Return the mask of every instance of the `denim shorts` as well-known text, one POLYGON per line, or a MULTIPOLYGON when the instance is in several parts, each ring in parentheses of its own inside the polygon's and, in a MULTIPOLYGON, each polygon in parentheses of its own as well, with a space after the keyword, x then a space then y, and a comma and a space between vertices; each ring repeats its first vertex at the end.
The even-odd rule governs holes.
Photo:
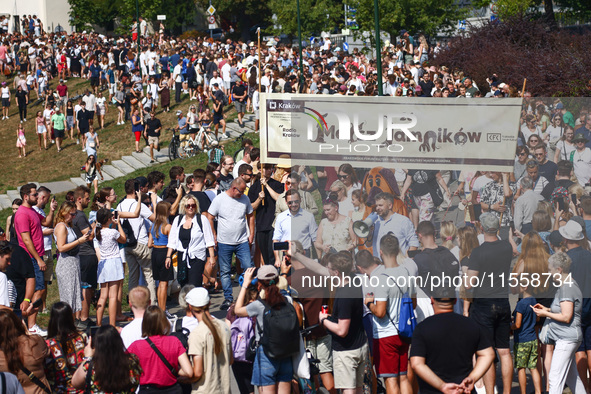
POLYGON ((256 356, 253 365, 253 370, 251 384, 255 386, 265 386, 274 385, 279 382, 291 382, 293 374, 292 358, 288 357, 281 360, 270 359, 265 353, 261 344, 257 350, 256 356))
POLYGON ((35 276, 35 291, 40 291, 45 289, 45 287, 44 272, 40 270, 39 266, 36 260, 32 258, 32 263, 34 268, 35 276))

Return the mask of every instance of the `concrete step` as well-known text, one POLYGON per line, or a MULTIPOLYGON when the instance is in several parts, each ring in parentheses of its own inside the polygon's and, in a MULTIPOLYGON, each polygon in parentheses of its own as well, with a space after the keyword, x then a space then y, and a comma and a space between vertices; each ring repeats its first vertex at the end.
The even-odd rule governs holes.
MULTIPOLYGON (((101 169, 104 180, 103 178, 102 180, 100 175, 96 175, 99 181, 100 184, 103 181, 109 181, 114 179, 114 177, 109 174, 101 169)), ((84 183, 85 186, 86 184, 86 180, 85 173, 81 173, 81 177, 80 177, 84 183)))
POLYGON ((73 183, 77 186, 86 186, 86 182, 80 177, 76 178, 77 177, 71 177, 70 180, 73 183))
POLYGON ((106 173, 115 178, 121 177, 125 175, 124 173, 112 165, 103 165, 101 169, 104 175, 106 173))
MULTIPOLYGON (((157 162, 162 163, 167 162, 169 161, 168 152, 168 148, 161 148, 160 153, 156 150, 154 150, 154 157, 157 162)), ((144 147, 143 151, 149 158, 150 156, 150 148, 148 147, 144 147)))
POLYGON ((66 192, 72 190, 76 187, 78 186, 78 185, 70 181, 55 181, 57 182, 44 183, 42 184, 51 190, 52 194, 56 194, 66 192))
POLYGON ((133 152, 132 155, 135 159, 139 161, 146 166, 146 167, 150 165, 150 159, 151 161, 149 154, 147 154, 143 152, 137 153, 139 152, 133 152))
POLYGON ((123 156, 121 159, 130 166, 135 169, 141 169, 146 167, 147 166, 133 156, 123 156))
POLYGON ((122 160, 115 160, 111 162, 112 165, 123 173, 128 174, 135 171, 135 169, 122 160))
POLYGON ((11 201, 11 202, 15 199, 19 198, 19 199, 21 198, 20 193, 16 190, 7 190, 7 193, 6 193, 8 197, 11 201))
POLYGON ((5 194, 1 194, 3 195, 0 195, 0 209, 3 209, 10 208, 12 204, 12 200, 5 194))

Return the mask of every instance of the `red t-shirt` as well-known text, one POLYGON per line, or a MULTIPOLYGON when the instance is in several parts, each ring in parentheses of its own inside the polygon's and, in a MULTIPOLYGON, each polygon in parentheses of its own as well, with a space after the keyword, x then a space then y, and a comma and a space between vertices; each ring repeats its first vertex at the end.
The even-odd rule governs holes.
POLYGON ((41 221, 45 219, 41 214, 37 213, 34 209, 25 207, 26 206, 21 205, 16 212, 14 222, 19 244, 23 248, 30 254, 27 249, 25 244, 22 239, 21 234, 23 232, 29 232, 34 246, 39 256, 43 256, 45 252, 42 231, 41 221))
MULTIPOLYGON (((137 340, 130 345, 127 351, 138 356, 143 372, 140 378, 140 385, 156 385, 162 387, 167 387, 176 383, 177 379, 168 369, 164 363, 150 346, 146 340, 137 340)), ((178 370, 178 358, 186 351, 179 339, 172 336, 154 336, 150 338, 156 346, 173 367, 178 370)))
POLYGON ((65 97, 68 89, 66 85, 58 85, 56 88, 57 91, 60 97, 65 97))

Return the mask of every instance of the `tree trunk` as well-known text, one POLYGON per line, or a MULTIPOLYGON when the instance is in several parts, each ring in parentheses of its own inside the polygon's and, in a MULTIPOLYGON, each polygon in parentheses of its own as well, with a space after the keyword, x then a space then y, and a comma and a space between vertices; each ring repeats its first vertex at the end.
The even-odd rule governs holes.
POLYGON ((549 26, 552 28, 558 28, 553 8, 553 0, 544 0, 545 17, 549 26))

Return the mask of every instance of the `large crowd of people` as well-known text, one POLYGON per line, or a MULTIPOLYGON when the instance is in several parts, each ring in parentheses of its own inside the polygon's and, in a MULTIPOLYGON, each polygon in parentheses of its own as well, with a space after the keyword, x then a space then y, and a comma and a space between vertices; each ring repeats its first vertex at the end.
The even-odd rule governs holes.
MULTIPOLYGON (((31 90, 46 107, 35 119, 41 149, 68 136, 80 140, 89 157, 85 167, 89 187, 79 186, 58 202, 47 187, 29 183, 21 186, 0 247, 0 377, 14 393, 73 392, 133 393, 231 392, 232 375, 240 393, 317 393, 320 387, 331 393, 498 392, 509 394, 515 376, 523 393, 528 392, 527 369, 535 392, 562 393, 565 384, 576 394, 590 391, 591 339, 591 195, 591 107, 535 98, 525 92, 514 172, 417 170, 409 168, 382 169, 380 192, 369 197, 366 182, 373 172, 346 164, 334 167, 280 166, 260 162, 260 149, 247 138, 233 156, 214 146, 204 168, 188 169, 174 165, 167 175, 157 171, 125 181, 122 197, 111 187, 98 188, 98 135, 109 105, 117 106, 118 124, 131 120, 137 151, 143 135, 152 149, 158 149, 161 126, 156 114, 170 109, 173 89, 176 102, 197 100, 187 113, 177 111, 180 134, 194 136, 202 126, 225 132, 223 109, 231 96, 242 127, 245 112, 259 113, 259 61, 261 91, 287 93, 376 95, 376 63, 358 51, 347 53, 331 46, 330 37, 304 51, 306 67, 300 80, 296 48, 271 39, 259 52, 254 43, 200 39, 177 40, 162 34, 142 38, 140 48, 126 38, 114 39, 97 34, 34 34, 4 36, 0 51, 0 66, 16 68, 17 105, 24 125, 31 90), (74 77, 88 77, 91 86, 75 109, 62 81, 74 77), (213 317, 211 294, 223 294, 224 319, 213 317), (47 289, 57 283, 59 302, 48 305, 47 289), (37 317, 43 310, 51 312, 47 331, 38 325, 37 317), (49 78, 61 79, 55 94, 47 89, 49 78), (444 221, 450 207, 461 216, 459 221, 444 221), (178 301, 185 313, 175 314, 169 308, 178 301), (516 306, 510 303, 510 294, 519 294, 516 306), (133 315, 122 312, 127 303, 133 315)), ((384 91, 391 96, 462 97, 514 97, 518 90, 495 75, 481 88, 461 72, 430 66, 427 59, 437 53, 422 36, 417 41, 404 30, 397 44, 384 47, 384 91)))

